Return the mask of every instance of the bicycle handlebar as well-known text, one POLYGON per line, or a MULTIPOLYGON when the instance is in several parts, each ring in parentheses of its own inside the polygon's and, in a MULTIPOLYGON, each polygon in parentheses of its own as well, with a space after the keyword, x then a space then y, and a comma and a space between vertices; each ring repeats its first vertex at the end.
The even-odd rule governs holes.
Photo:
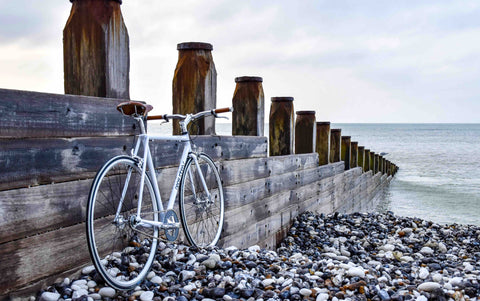
MULTIPOLYGON (((198 119, 198 118, 206 116, 209 116, 213 115, 214 117, 218 118, 217 114, 222 113, 233 112, 233 108, 229 107, 224 107, 226 108, 221 108, 204 111, 191 115, 192 120, 198 119)), ((174 114, 165 114, 163 115, 159 115, 147 116, 147 120, 162 120, 162 119, 168 122, 170 118, 171 119, 186 119, 188 115, 174 114)))

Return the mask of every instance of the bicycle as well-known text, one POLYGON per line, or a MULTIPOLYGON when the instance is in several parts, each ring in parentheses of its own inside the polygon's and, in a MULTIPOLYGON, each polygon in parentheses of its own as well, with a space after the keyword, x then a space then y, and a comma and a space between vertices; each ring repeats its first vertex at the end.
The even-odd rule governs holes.
POLYGON ((187 128, 189 124, 198 119, 208 116, 221 117, 216 114, 230 112, 231 108, 215 109, 187 115, 175 114, 169 115, 147 116, 154 107, 140 102, 130 101, 119 104, 116 109, 125 115, 133 117, 140 126, 140 132, 131 155, 123 155, 112 158, 101 167, 93 181, 88 198, 86 224, 88 248, 96 270, 107 284, 115 288, 125 290, 133 288, 144 279, 153 263, 160 236, 159 232, 163 229, 166 240, 173 241, 177 239, 179 232, 179 219, 174 209, 175 201, 179 191, 179 211, 185 236, 191 245, 203 248, 215 245, 219 240, 223 226, 224 212, 224 200, 222 184, 219 173, 213 161, 207 154, 195 151, 187 128), (149 145, 149 141, 165 141, 172 140, 185 144, 167 206, 163 206, 153 161, 149 145), (182 134, 178 136, 156 136, 147 134, 145 120, 162 120, 167 123, 172 119, 179 119, 182 134))

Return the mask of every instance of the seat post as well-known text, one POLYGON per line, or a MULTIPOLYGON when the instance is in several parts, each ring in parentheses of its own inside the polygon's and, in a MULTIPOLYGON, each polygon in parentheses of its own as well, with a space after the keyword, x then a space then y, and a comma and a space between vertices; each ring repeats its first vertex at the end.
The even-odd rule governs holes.
POLYGON ((140 126, 141 134, 146 134, 146 131, 144 123, 144 118, 142 117, 134 117, 137 122, 138 122, 140 126))

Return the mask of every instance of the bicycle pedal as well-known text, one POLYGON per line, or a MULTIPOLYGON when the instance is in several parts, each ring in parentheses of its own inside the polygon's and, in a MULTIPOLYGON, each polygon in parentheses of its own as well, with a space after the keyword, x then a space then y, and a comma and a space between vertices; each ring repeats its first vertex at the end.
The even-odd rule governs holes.
POLYGON ((175 211, 173 210, 166 210, 164 218, 164 222, 167 226, 165 230, 165 235, 168 241, 175 241, 177 238, 179 234, 179 229, 178 225, 179 223, 179 219, 175 211), (174 226, 172 227, 167 227, 173 224, 174 226))

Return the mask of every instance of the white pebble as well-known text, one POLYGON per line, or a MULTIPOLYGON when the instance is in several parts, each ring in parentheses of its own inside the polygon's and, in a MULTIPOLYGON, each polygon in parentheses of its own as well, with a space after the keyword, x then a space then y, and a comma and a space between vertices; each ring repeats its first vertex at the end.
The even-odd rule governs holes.
POLYGON ((257 245, 253 245, 252 247, 251 245, 248 249, 249 252, 258 252, 262 249, 257 245))
POLYGON ((426 282, 421 284, 416 288, 420 291, 425 291, 429 292, 439 288, 442 286, 438 283, 434 282, 426 282))
POLYGON ((425 279, 429 276, 429 272, 427 268, 422 267, 421 269, 420 267, 419 274, 419 278, 424 279, 425 279))
POLYGON ((161 284, 163 282, 161 277, 158 276, 154 276, 150 281, 153 283, 157 284, 161 284))
POLYGON ((313 292, 309 289, 303 288, 300 290, 300 294, 305 297, 307 297, 311 295, 312 293, 313 292))
POLYGON ((68 277, 64 279, 63 284, 66 286, 70 285, 71 282, 69 278, 68 277))
POLYGON ((87 282, 87 286, 90 288, 93 288, 97 286, 97 283, 95 281, 91 280, 87 282))
POLYGON ((438 245, 438 248, 441 253, 445 253, 447 252, 447 248, 446 245, 442 242, 441 241, 438 245))
POLYGON ((456 287, 454 286, 459 286, 462 282, 463 278, 459 277, 455 277, 451 279, 450 279, 449 283, 453 286, 456 287))
POLYGON ((149 280, 150 280, 154 277, 156 276, 155 272, 151 271, 147 274, 146 278, 149 280))
POLYGON ((48 292, 44 292, 41 296, 41 298, 45 301, 56 301, 60 298, 60 294, 56 293, 48 292))
POLYGON ((441 282, 443 280, 443 276, 441 274, 437 273, 432 276, 432 280, 436 282, 441 282))
POLYGON ((145 291, 147 292, 143 292, 140 296, 140 300, 143 301, 151 301, 153 299, 154 295, 155 294, 151 291, 145 291))
POLYGON ((432 255, 434 253, 433 249, 432 249, 429 247, 423 247, 420 251, 421 254, 426 255, 432 255))
POLYGON ((96 293, 93 293, 88 296, 95 300, 101 300, 101 298, 102 298, 100 294, 96 293))
POLYGON ((329 295, 326 293, 321 293, 317 295, 316 301, 327 301, 329 299, 329 295))
POLYGON ((223 298, 224 301, 231 301, 234 299, 228 295, 224 295, 223 298))
POLYGON ((409 256, 402 256, 401 258, 400 256, 400 261, 403 262, 410 262, 414 261, 413 257, 409 256))
POLYGON ((79 298, 84 295, 88 296, 89 294, 89 292, 85 289, 81 289, 74 291, 72 295, 72 298, 79 298))
POLYGON ((270 285, 276 282, 275 281, 274 279, 264 279, 262 282, 263 286, 265 287, 270 285))
POLYGON ((197 288, 195 285, 196 284, 191 283, 187 285, 182 288, 187 291, 188 292, 189 292, 197 288))
POLYGON ((82 269, 82 273, 83 275, 87 275, 91 273, 91 272, 95 270, 95 267, 92 265, 85 267, 82 269))
POLYGON ((104 287, 100 289, 98 293, 103 297, 107 297, 112 298, 115 296, 116 292, 113 288, 109 287, 104 287))
POLYGON ((179 277, 181 277, 182 281, 185 281, 189 279, 193 279, 195 277, 196 273, 195 271, 191 271, 183 270, 182 272, 181 270, 179 277))
POLYGON ((359 267, 352 267, 347 271, 347 275, 353 277, 357 277, 364 278, 365 276, 365 272, 363 268, 359 267))
POLYGON ((421 295, 417 297, 416 301, 428 301, 428 300, 425 296, 421 295))
POLYGON ((81 287, 82 286, 87 285, 87 280, 83 279, 79 279, 81 280, 77 280, 72 283, 72 285, 76 285, 81 287))

